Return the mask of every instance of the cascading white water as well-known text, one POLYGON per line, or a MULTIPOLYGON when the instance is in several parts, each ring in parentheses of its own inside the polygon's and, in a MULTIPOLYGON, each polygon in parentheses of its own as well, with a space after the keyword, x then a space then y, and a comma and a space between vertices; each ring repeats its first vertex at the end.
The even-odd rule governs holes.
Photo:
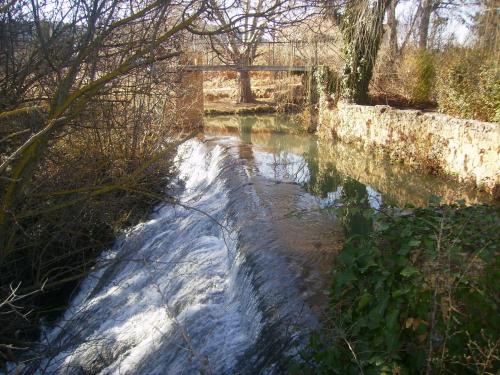
POLYGON ((247 317, 235 297, 234 287, 235 242, 227 225, 223 228, 219 224, 226 221, 225 212, 228 199, 223 180, 216 178, 226 157, 221 146, 209 147, 198 140, 191 140, 180 147, 176 161, 179 171, 179 178, 184 186, 178 199, 193 207, 197 211, 178 206, 165 205, 150 220, 134 228, 111 250, 104 254, 102 262, 110 264, 87 279, 57 328, 47 334, 45 340, 56 356, 42 364, 40 372, 77 372, 81 369, 91 372, 164 374, 191 373, 199 370, 209 373, 227 373, 234 366, 237 359, 255 341, 259 331, 259 316, 247 317), (202 212, 210 212, 210 218, 202 212))
POLYGON ((304 339, 305 327, 316 327, 316 319, 305 304, 296 288, 298 276, 287 270, 287 261, 272 250, 284 247, 271 228, 265 209, 249 180, 248 167, 232 148, 238 142, 228 138, 215 142, 193 139, 180 146, 176 160, 179 182, 176 197, 183 205, 164 205, 146 222, 135 227, 120 239, 113 248, 103 254, 95 272, 86 279, 57 326, 45 331, 41 345, 46 347, 43 360, 37 364, 37 373, 168 374, 212 373, 217 374, 244 373, 272 373, 277 371, 284 356, 292 350, 296 342, 304 339))

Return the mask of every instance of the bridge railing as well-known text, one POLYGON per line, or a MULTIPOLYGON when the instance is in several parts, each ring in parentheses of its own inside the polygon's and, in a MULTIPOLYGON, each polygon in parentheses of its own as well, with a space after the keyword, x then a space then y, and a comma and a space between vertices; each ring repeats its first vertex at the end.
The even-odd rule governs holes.
MULTIPOLYGON (((253 64, 257 66, 308 67, 313 66, 330 64, 334 61, 339 59, 340 55, 337 44, 330 41, 264 41, 259 43, 257 50, 257 56, 253 64)), ((213 51, 209 42, 198 42, 192 44, 188 51, 193 54, 192 64, 196 66, 205 66, 209 67, 227 65, 222 61, 217 53, 213 51)))

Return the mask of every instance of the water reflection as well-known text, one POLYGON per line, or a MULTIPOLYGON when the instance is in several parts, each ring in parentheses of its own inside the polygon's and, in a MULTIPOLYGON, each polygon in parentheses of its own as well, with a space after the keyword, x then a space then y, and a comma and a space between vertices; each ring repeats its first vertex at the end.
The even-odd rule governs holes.
POLYGON ((320 140, 314 136, 302 133, 303 128, 300 123, 287 116, 261 115, 257 116, 219 116, 205 119, 205 133, 209 135, 220 135, 229 134, 236 135, 245 143, 252 146, 254 160, 261 174, 276 181, 292 181, 301 185, 318 199, 322 207, 330 206, 341 200, 348 200, 377 209, 385 205, 403 205, 425 206, 432 196, 439 196, 445 204, 463 200, 468 204, 490 202, 488 196, 457 182, 442 177, 430 176, 416 171, 405 165, 392 163, 381 155, 374 155, 363 150, 349 145, 320 140))

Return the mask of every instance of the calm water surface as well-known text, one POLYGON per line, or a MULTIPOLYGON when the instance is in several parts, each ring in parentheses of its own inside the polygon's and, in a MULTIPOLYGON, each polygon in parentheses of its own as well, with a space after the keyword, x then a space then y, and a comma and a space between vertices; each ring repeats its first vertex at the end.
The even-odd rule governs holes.
POLYGON ((319 139, 315 135, 304 134, 300 122, 288 116, 219 116, 205 119, 205 135, 222 137, 232 135, 244 144, 251 146, 258 159, 267 157, 266 161, 258 160, 260 172, 277 181, 286 179, 298 182, 307 191, 317 197, 328 200, 330 204, 342 195, 348 195, 349 185, 355 185, 356 195, 365 189, 364 194, 379 205, 403 205, 425 206, 432 196, 440 197, 443 203, 454 203, 461 200, 468 204, 477 203, 490 203, 489 196, 458 182, 442 177, 427 175, 399 163, 392 163, 381 155, 376 155, 352 146, 319 139))

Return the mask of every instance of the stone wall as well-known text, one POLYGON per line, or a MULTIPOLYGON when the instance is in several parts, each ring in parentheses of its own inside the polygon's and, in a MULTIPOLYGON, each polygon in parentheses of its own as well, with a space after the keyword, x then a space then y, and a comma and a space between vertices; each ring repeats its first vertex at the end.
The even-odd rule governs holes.
POLYGON ((368 186, 383 194, 385 203, 402 207, 406 204, 411 204, 418 207, 422 207, 427 205, 431 196, 440 196, 442 204, 452 204, 462 199, 466 204, 492 203, 492 199, 487 193, 481 192, 469 185, 445 177, 435 176, 429 176, 423 173, 418 173, 410 166, 400 163, 392 163, 385 157, 380 156, 376 157, 370 152, 362 148, 340 142, 332 142, 322 139, 318 144, 318 170, 316 179, 320 180, 322 174, 327 175, 333 168, 343 176, 347 176, 368 186))
POLYGON ((326 94, 320 97, 318 134, 323 137, 356 144, 374 151, 387 153, 391 159, 401 161, 434 173, 441 173, 455 177, 460 181, 472 183, 497 197, 500 195, 500 124, 460 119, 435 113, 426 113, 416 110, 400 110, 385 106, 364 106, 344 103, 340 102, 335 106, 326 94))

